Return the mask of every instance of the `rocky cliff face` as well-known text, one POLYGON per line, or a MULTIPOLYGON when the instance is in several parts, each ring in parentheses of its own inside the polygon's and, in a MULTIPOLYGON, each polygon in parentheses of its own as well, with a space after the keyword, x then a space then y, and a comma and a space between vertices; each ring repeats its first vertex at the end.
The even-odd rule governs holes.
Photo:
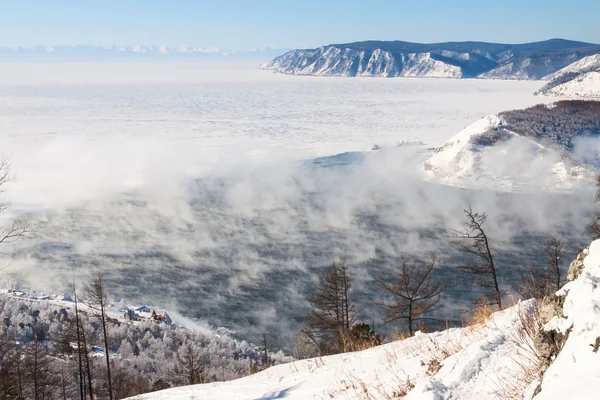
POLYGON ((498 79, 540 79, 559 70, 564 67, 589 55, 600 53, 600 46, 584 43, 559 40, 517 45, 469 42, 457 43, 422 44, 403 42, 363 42, 325 46, 315 49, 293 50, 265 64, 263 68, 286 74, 300 75, 359 77, 357 76, 400 77, 491 78, 498 79))

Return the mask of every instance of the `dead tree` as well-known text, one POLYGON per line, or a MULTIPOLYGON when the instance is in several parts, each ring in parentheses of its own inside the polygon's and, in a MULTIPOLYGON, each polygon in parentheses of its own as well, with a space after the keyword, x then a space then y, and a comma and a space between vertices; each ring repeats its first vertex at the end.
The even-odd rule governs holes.
POLYGON ((406 320, 410 337, 413 335, 413 323, 420 321, 433 320, 437 320, 434 318, 430 318, 423 316, 437 309, 441 293, 447 288, 447 284, 443 284, 439 282, 432 282, 432 278, 435 265, 435 258, 429 263, 423 266, 410 264, 406 258, 402 258, 398 274, 394 280, 389 283, 380 278, 380 284, 386 292, 394 296, 394 302, 379 301, 375 303, 382 306, 386 309, 384 317, 384 323, 401 320, 406 320))
MULTIPOLYGON (((587 227, 588 232, 592 235, 594 240, 600 239, 600 212, 596 211, 593 216, 592 220, 587 227)), ((597 189, 595 200, 596 204, 600 204, 600 174, 599 174, 596 181, 597 189)))
POLYGON ((110 400, 114 399, 112 391, 111 373, 110 366, 110 361, 107 330, 107 323, 106 310, 108 306, 108 300, 106 290, 102 276, 99 275, 92 279, 90 285, 84 285, 87 297, 88 306, 94 310, 95 310, 97 317, 100 318, 102 328, 102 332, 104 344, 104 350, 106 362, 107 379, 107 383, 109 398, 110 400))
POLYGON ((307 319, 308 328, 305 332, 315 343, 321 353, 332 354, 348 351, 351 347, 350 338, 350 331, 355 319, 355 310, 350 295, 351 281, 346 264, 341 261, 335 261, 329 265, 324 275, 320 276, 319 281, 313 295, 307 299, 312 307, 307 319))
POLYGON ((541 299, 550 294, 559 290, 562 286, 564 282, 560 268, 560 262, 564 252, 564 247, 559 239, 552 237, 547 242, 544 251, 548 256, 546 266, 540 267, 533 263, 529 268, 519 270, 519 280, 513 286, 520 296, 525 299, 534 298, 541 299))
POLYGON ((473 264, 459 266, 460 270, 473 276, 474 280, 473 283, 487 290, 486 296, 488 297, 490 304, 496 304, 502 311, 502 292, 500 291, 496 265, 495 265, 488 237, 482 226, 486 222, 487 216, 484 212, 481 214, 473 211, 469 205, 469 208, 464 210, 467 220, 464 226, 463 230, 453 230, 453 236, 461 241, 457 246, 458 250, 472 256, 478 261, 473 264))

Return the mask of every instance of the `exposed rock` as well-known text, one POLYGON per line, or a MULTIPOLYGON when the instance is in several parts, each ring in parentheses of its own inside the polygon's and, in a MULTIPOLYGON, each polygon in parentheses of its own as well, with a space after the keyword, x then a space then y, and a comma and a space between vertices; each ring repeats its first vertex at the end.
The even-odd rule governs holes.
MULTIPOLYGON (((564 332, 553 329, 539 329, 534 340, 534 344, 537 350, 540 363, 540 379, 550 366, 562 349, 569 336, 570 328, 564 332)), ((554 317, 563 318, 563 308, 566 296, 565 292, 559 294, 553 293, 543 299, 541 303, 539 312, 540 319, 543 327, 549 323, 554 317)), ((568 271, 567 280, 570 281, 577 279, 583 269, 584 265, 583 261, 587 254, 587 250, 582 250, 577 256, 575 260, 571 263, 568 271)), ((534 394, 538 394, 541 389, 541 384, 537 388, 534 394)))
MULTIPOLYGON (((568 331, 564 334, 554 330, 550 330, 540 329, 534 339, 534 344, 538 352, 540 363, 540 373, 543 375, 562 348, 568 337, 568 331)), ((542 300, 540 307, 540 317, 542 325, 546 325, 554 316, 563 317, 563 307, 566 296, 559 296, 553 293, 542 300)))
POLYGON ((584 265, 583 262, 587 254, 587 250, 582 250, 577 256, 575 260, 571 263, 569 268, 568 271, 567 279, 568 281, 572 281, 576 279, 580 274, 582 270, 584 265))

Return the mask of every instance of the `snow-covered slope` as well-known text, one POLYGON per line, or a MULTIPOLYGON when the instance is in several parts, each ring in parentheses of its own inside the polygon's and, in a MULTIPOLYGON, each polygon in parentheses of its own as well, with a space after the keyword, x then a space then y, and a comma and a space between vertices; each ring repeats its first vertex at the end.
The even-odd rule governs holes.
POLYGON ((544 327, 549 330, 557 330, 563 333, 569 331, 569 335, 562 349, 554 361, 544 374, 541 386, 541 391, 534 400, 595 399, 599 398, 600 388, 600 353, 598 349, 600 341, 600 240, 596 240, 591 245, 583 262, 583 269, 577 279, 566 284, 557 294, 566 296, 563 308, 563 318, 555 317, 544 327))
POLYGON ((281 73, 296 75, 338 76, 421 77, 440 77, 463 78, 473 77, 501 79, 540 79, 584 57, 594 54, 600 53, 600 46, 593 44, 554 39, 542 42, 514 45, 476 42, 458 42, 423 44, 398 41, 372 41, 342 44, 334 44, 312 49, 303 49, 293 50, 274 59, 261 67, 281 73))
POLYGON ((600 98, 600 54, 596 54, 584 58, 569 65, 552 74, 548 75, 544 78, 550 82, 539 90, 536 94, 574 98, 600 98))
POLYGON ((505 128, 501 116, 490 115, 470 125, 442 145, 424 163, 424 172, 429 179, 451 185, 513 191, 526 190, 532 188, 548 190, 566 190, 589 179, 595 174, 585 168, 574 165, 554 150, 548 148, 528 137, 523 137, 505 128), (478 139, 485 135, 492 135, 491 143, 478 139))
POLYGON ((550 87, 542 88, 538 93, 543 95, 573 98, 581 98, 596 99, 600 98, 600 67, 596 70, 587 72, 580 74, 565 82, 550 87))
POLYGON ((595 55, 588 56, 570 64, 554 73, 548 75, 543 78, 544 80, 551 81, 564 75, 567 74, 577 73, 578 74, 598 69, 600 68, 600 54, 593 54, 595 55))
MULTIPOLYGON (((263 67, 285 74, 300 75, 333 76, 369 76, 392 77, 402 76, 421 77, 449 77, 458 78, 462 77, 463 73, 460 67, 434 59, 431 53, 403 53, 395 55, 385 50, 377 49, 373 51, 357 50, 345 48, 341 49, 332 45, 312 50, 295 50, 275 59, 263 67)), ((458 57, 468 57, 467 53, 458 57)))
POLYGON ((503 391, 503 385, 513 385, 524 390, 530 383, 520 379, 522 364, 510 361, 510 356, 525 348, 518 338, 523 327, 524 315, 529 315, 536 302, 528 301, 496 314, 484 324, 465 328, 456 328, 429 334, 420 334, 408 339, 394 342, 360 352, 297 361, 273 367, 259 373, 234 381, 175 388, 139 396, 134 399, 177 400, 194 399, 229 400, 286 398, 290 400, 299 399, 346 399, 353 398, 386 399, 406 396, 405 399, 452 399, 475 400, 496 399, 498 394, 503 391))

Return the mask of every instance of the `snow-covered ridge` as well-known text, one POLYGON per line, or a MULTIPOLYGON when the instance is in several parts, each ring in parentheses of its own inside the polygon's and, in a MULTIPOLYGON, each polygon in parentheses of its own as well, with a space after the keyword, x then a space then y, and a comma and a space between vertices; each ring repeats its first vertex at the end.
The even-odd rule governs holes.
POLYGON ((540 90, 539 94, 561 97, 575 98, 600 99, 600 66, 597 70, 586 72, 576 76, 565 82, 552 87, 540 90))
POLYGON ((594 172, 573 163, 556 150, 548 148, 529 137, 522 136, 507 129, 501 116, 489 115, 470 125, 440 146, 423 164, 423 171, 428 179, 451 185, 465 187, 486 187, 490 189, 510 191, 526 191, 532 188, 553 191, 565 191, 594 177, 594 172), (510 163, 505 162, 507 158, 511 159, 510 163))
POLYGON ((600 54, 595 54, 590 56, 585 57, 563 68, 552 74, 550 74, 544 77, 544 80, 551 81, 562 76, 566 74, 575 73, 579 74, 594 70, 600 69, 600 54))
POLYGON ((466 78, 471 77, 501 79, 540 79, 588 55, 600 53, 600 46, 584 43, 559 40, 517 45, 472 42, 456 43, 423 44, 403 42, 360 42, 356 43, 324 46, 314 49, 303 49, 293 50, 274 59, 261 67, 281 73, 295 75, 370 77, 437 77, 466 78))
MULTIPOLYGON (((395 55, 385 50, 377 49, 371 52, 339 48, 331 46, 319 48, 315 50, 295 50, 275 59, 262 67, 282 73, 297 75, 335 76, 366 76, 395 77, 400 76, 423 77, 447 77, 460 78, 463 74, 460 68, 432 58, 432 53, 411 53, 395 55)), ((468 53, 461 56, 468 58, 468 53)))
POLYGON ((535 94, 541 94, 541 95, 562 97, 575 98, 589 98, 591 99, 600 98, 600 54, 596 54, 584 58, 569 65, 552 74, 545 77, 549 82, 535 94))

